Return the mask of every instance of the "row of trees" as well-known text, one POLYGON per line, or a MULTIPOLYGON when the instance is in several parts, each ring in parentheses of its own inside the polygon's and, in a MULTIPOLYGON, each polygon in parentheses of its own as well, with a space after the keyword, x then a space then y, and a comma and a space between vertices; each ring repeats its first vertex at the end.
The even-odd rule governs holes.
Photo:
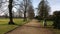
POLYGON ((24 21, 28 20, 26 18, 28 15, 28 18, 33 18, 34 16, 34 11, 31 0, 23 0, 20 5, 20 10, 24 15, 24 21))
MULTIPOLYGON (((34 11, 31 0, 22 0, 21 2, 17 3, 16 4, 15 0, 9 0, 8 3, 10 4, 8 5, 9 11, 9 20, 10 18, 9 24, 16 24, 13 22, 13 18, 14 12, 12 11, 13 7, 16 8, 20 16, 23 15, 24 17, 24 21, 26 21, 28 16, 29 20, 30 19, 34 18, 34 11), (18 7, 18 8, 18 9, 15 7, 13 6, 16 6, 18 7), (20 7, 17 6, 17 5, 20 5, 18 6, 20 7), (19 3, 20 3, 21 4, 19 4, 19 3)), ((2 2, 0 2, 1 6, 2 4, 2 2)), ((16 1, 20 1, 18 0, 16 0, 16 1)))
MULTIPOLYGON (((27 18, 27 14, 29 18, 32 18, 34 17, 34 11, 31 0, 23 0, 20 5, 20 10, 18 10, 24 14, 24 21, 28 20, 27 19, 26 16, 27 18), (32 14, 32 17, 31 16, 32 14)), ((9 0, 9 12, 10 20, 9 24, 14 24, 12 14, 12 4, 13 0, 9 0)))

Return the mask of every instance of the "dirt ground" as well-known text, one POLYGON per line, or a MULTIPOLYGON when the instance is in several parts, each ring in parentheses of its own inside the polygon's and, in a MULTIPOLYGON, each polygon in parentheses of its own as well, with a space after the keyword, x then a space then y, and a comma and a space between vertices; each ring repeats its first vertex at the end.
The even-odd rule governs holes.
POLYGON ((44 28, 42 28, 42 27, 38 21, 34 19, 33 20, 26 24, 22 26, 21 26, 18 28, 12 31, 7 33, 8 34, 53 34, 53 32, 48 29, 44 28))

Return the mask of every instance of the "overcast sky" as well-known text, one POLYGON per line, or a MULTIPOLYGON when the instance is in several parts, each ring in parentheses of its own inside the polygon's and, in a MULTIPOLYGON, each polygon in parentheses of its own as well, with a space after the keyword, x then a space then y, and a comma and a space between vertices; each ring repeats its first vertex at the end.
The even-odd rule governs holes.
MULTIPOLYGON (((46 0, 48 1, 51 8, 51 13, 52 15, 53 11, 60 10, 60 0, 46 0)), ((33 0, 33 4, 34 8, 36 8, 40 2, 42 0, 33 0)))
MULTIPOLYGON (((48 1, 51 8, 51 13, 52 15, 53 11, 60 10, 60 0, 46 0, 48 1)), ((40 3, 41 0, 32 0, 33 7, 36 8, 37 8, 39 3, 40 3)), ((6 2, 5 7, 7 4, 6 2)), ((15 7, 14 10, 16 11, 15 7)), ((6 9, 6 8, 7 7, 3 8, 6 9)), ((21 0, 18 1, 20 2, 21 0)), ((16 2, 18 3, 17 0, 16 2)), ((4 5, 3 4, 3 6, 4 6, 4 5)), ((35 11, 35 13, 36 13, 36 12, 35 11)))

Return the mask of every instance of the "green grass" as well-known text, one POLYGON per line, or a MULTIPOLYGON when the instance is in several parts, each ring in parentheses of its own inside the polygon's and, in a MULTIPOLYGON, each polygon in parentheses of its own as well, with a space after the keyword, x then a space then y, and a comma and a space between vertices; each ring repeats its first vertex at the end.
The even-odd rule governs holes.
MULTIPOLYGON (((48 26, 52 25, 53 23, 53 21, 46 21, 48 26)), ((43 20, 42 21, 41 19, 40 24, 43 25, 43 20)))
POLYGON ((15 18, 13 20, 15 24, 18 24, 16 25, 8 25, 9 19, 7 18, 0 18, 0 34, 3 34, 17 27, 19 26, 17 25, 22 25, 28 21, 24 22, 23 23, 23 19, 15 18))
MULTIPOLYGON (((53 21, 47 21, 47 27, 51 27, 46 29, 52 30, 51 31, 55 34, 60 34, 60 30, 58 29, 54 29, 52 25, 53 23, 53 21)), ((40 22, 43 27, 43 20, 40 21, 42 22, 40 22)))
POLYGON ((3 34, 15 28, 16 27, 18 26, 15 25, 0 25, 0 34, 3 34))
POLYGON ((53 23, 53 21, 47 21, 47 25, 51 26, 53 23))

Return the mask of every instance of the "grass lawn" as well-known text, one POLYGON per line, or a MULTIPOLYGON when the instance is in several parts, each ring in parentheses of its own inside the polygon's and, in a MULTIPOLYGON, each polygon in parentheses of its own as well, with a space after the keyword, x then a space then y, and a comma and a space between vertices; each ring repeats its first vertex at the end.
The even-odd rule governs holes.
MULTIPOLYGON (((47 27, 51 27, 47 29, 51 30, 54 34, 60 34, 60 30, 59 29, 55 29, 52 27, 53 21, 47 21, 47 27)), ((43 27, 43 20, 40 21, 42 22, 40 22, 43 27)))
POLYGON ((22 25, 28 21, 24 22, 23 23, 23 19, 14 18, 13 20, 15 24, 16 22, 17 25, 8 25, 9 19, 8 18, 4 19, 6 18, 0 18, 0 34, 3 34, 17 27, 18 27, 18 25, 22 25))

